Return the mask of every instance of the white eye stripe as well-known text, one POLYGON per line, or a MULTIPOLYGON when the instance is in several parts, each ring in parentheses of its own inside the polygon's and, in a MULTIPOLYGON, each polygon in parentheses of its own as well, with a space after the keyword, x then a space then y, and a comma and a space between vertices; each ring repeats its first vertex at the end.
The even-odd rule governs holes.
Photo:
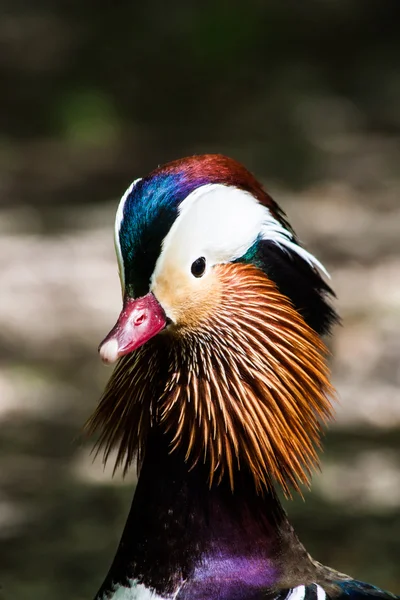
POLYGON ((119 272, 121 283, 122 291, 124 291, 125 280, 124 267, 124 263, 121 248, 119 236, 120 231, 122 223, 124 216, 124 207, 127 199, 135 186, 142 178, 138 178, 129 186, 121 198, 117 210, 115 219, 114 238, 115 251, 117 257, 119 272))
POLYGON ((232 186, 227 186, 220 184, 207 184, 194 190, 181 203, 178 216, 163 241, 161 253, 156 264, 153 279, 162 271, 165 261, 190 274, 191 263, 203 255, 210 265, 227 262, 241 257, 254 242, 259 235, 264 213, 264 209, 251 194, 232 186))
POLYGON ((220 263, 229 262, 244 256, 248 249, 259 239, 273 242, 284 251, 296 254, 309 264, 329 277, 325 268, 314 256, 295 242, 292 233, 272 215, 269 209, 257 201, 250 193, 234 187, 220 184, 206 184, 193 191, 182 201, 177 218, 163 241, 162 248, 152 279, 153 281, 162 270, 166 259, 188 272, 193 261, 204 255, 209 265, 220 263))

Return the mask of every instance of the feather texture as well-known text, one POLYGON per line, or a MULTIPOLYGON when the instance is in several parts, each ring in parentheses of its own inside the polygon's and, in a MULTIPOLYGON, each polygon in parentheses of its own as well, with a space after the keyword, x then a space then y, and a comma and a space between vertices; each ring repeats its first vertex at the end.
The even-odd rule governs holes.
POLYGON ((150 428, 159 427, 169 437, 171 453, 178 447, 184 448, 188 464, 193 467, 200 461, 208 465, 210 486, 227 475, 233 490, 237 469, 250 469, 258 492, 271 487, 273 479, 280 484, 285 494, 289 496, 292 488, 300 492, 300 483, 308 483, 311 471, 318 463, 315 447, 319 445, 321 425, 331 414, 329 397, 332 393, 325 359, 326 349, 319 337, 305 322, 289 301, 263 272, 251 265, 236 263, 215 266, 215 271, 221 283, 221 293, 212 309, 203 314, 199 322, 172 326, 133 353, 121 359, 112 375, 99 405, 87 425, 89 432, 100 431, 98 449, 103 448, 105 461, 113 448, 118 448, 116 466, 122 465, 127 469, 136 455, 140 466, 150 428))

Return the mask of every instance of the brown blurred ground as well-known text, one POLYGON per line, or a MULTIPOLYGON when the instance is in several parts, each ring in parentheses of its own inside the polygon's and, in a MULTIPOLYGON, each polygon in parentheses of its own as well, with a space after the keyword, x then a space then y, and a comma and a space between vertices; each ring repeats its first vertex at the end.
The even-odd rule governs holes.
POLYGON ((340 396, 336 421, 327 436, 322 475, 314 478, 313 493, 287 506, 305 542, 317 559, 400 594, 400 145, 399 2, 290 2, 213 4, 196 5, 180 2, 168 7, 160 2, 141 4, 123 2, 111 9, 105 2, 61 2, 3 5, 0 18, 0 181, 0 277, 0 582, 5 600, 91 599, 108 567, 124 523, 134 484, 134 474, 124 483, 89 458, 91 443, 80 436, 81 426, 94 407, 110 371, 99 363, 95 347, 115 320, 121 304, 111 229, 117 200, 130 181, 163 161, 194 152, 221 151, 240 159, 255 172, 286 211, 302 240, 329 268, 343 321, 331 341, 333 377, 340 396))

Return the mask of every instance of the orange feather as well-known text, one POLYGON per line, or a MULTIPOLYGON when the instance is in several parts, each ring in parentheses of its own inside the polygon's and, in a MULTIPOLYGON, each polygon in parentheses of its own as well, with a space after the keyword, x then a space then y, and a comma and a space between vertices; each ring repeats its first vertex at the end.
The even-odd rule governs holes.
POLYGON ((321 423, 331 416, 329 397, 333 391, 328 379, 325 345, 268 277, 254 266, 239 264, 225 264, 213 268, 222 286, 218 301, 194 323, 174 327, 157 336, 133 353, 120 359, 95 412, 86 425, 90 433, 100 431, 98 450, 104 447, 104 460, 108 459, 111 449, 117 448, 116 468, 122 464, 126 472, 136 455, 140 464, 145 452, 147 437, 152 427, 158 427, 171 437, 171 453, 179 447, 184 449, 187 463, 191 468, 200 460, 208 465, 210 486, 227 475, 233 490, 236 470, 248 468, 260 493, 275 480, 289 497, 291 488, 300 492, 300 483, 308 484, 311 471, 319 463, 315 448, 320 446, 321 423))

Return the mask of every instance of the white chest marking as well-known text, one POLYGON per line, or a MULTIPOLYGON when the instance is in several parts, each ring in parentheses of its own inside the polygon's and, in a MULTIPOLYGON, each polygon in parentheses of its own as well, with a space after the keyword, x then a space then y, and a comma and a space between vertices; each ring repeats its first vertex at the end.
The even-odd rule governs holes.
POLYGON ((317 600, 325 600, 326 598, 326 593, 325 591, 321 586, 317 584, 316 586, 317 588, 317 600))
POLYGON ((305 587, 306 586, 302 585, 294 588, 290 591, 286 598, 286 600, 304 600, 305 596, 305 587))
POLYGON ((160 596, 155 592, 148 588, 143 584, 138 584, 135 580, 131 580, 131 585, 128 587, 118 585, 115 589, 110 597, 110 600, 174 600, 179 592, 180 587, 176 590, 175 594, 168 596, 160 596))
MULTIPOLYGON (((286 600, 304 600, 307 596, 307 591, 305 585, 301 585, 296 587, 291 590, 286 597, 286 600)), ((317 584, 312 584, 315 585, 317 596, 317 600, 326 600, 326 592, 321 586, 317 584)))

